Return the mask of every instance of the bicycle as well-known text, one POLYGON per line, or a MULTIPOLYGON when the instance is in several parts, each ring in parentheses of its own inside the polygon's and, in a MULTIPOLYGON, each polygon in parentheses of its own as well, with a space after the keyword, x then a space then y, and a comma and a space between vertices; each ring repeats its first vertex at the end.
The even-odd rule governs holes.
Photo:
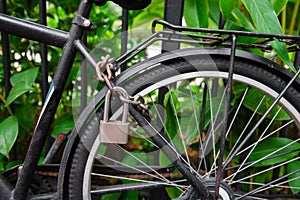
MULTIPOLYGON (((80 52, 96 71, 98 78, 106 83, 106 87, 99 92, 79 117, 66 146, 59 168, 57 191, 53 194, 31 196, 32 199, 43 198, 94 199, 109 195, 115 198, 124 198, 132 191, 140 191, 130 194, 137 198, 151 198, 143 191, 159 191, 161 198, 188 199, 235 199, 300 198, 298 180, 300 169, 298 164, 300 147, 298 127, 300 118, 299 70, 294 74, 272 61, 236 48, 259 48, 265 50, 270 50, 269 42, 278 38, 290 46, 289 50, 299 51, 300 37, 294 36, 205 29, 176 26, 160 20, 153 21, 153 35, 135 48, 116 60, 111 60, 107 57, 97 63, 80 41, 84 29, 91 29, 92 25, 88 18, 93 1, 81 1, 78 11, 69 34, 0 14, 0 30, 59 47, 65 47, 59 64, 29 150, 23 165, 19 170, 18 181, 14 189, 1 175, 0 190, 4 198, 25 199, 32 178, 34 174, 45 138, 45 129, 49 128, 76 53, 80 52), (112 79, 111 71, 128 61, 144 48, 159 40, 171 42, 216 46, 212 48, 188 48, 165 53, 141 62, 112 79), (265 39, 253 44, 239 44, 236 39, 245 36, 265 39), (142 147, 128 146, 129 142, 145 142, 142 147), (165 26, 168 30, 156 31, 157 23, 165 26), (122 122, 112 122, 122 118, 122 122), (21 27, 24 31, 18 32, 21 27), (190 32, 205 33, 196 34, 190 32)), ((142 3, 138 0, 121 6, 129 9, 142 3)), ((147 3, 137 7, 145 7, 147 3)))

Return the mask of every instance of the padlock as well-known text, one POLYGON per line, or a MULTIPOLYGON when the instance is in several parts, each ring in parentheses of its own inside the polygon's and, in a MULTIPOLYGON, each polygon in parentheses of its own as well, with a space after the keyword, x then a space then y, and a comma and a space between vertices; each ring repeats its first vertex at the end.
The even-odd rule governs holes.
POLYGON ((129 124, 127 121, 128 111, 128 102, 123 102, 123 110, 122 121, 111 121, 108 119, 109 111, 110 100, 112 95, 112 91, 116 92, 120 93, 127 101, 129 97, 127 93, 123 88, 116 86, 116 88, 115 86, 111 92, 111 90, 108 91, 106 95, 104 109, 104 113, 103 120, 100 121, 100 142, 105 143, 125 144, 128 142, 129 124))

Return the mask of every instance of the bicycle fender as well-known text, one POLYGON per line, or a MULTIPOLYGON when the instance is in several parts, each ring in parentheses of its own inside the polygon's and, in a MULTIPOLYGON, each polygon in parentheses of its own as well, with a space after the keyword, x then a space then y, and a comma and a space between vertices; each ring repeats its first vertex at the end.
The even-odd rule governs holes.
MULTIPOLYGON (((124 82, 139 72, 145 70, 150 67, 157 64, 166 62, 174 59, 183 58, 191 56, 204 55, 211 55, 230 56, 232 50, 223 48, 218 49, 214 48, 194 48, 190 49, 184 49, 178 50, 171 52, 164 53, 141 62, 122 73, 112 81, 114 85, 118 85, 124 82)), ((76 123, 74 128, 71 133, 67 143, 64 150, 60 166, 58 179, 57 190, 57 199, 63 199, 63 192, 65 188, 65 180, 68 173, 68 166, 70 162, 71 154, 74 149, 74 145, 79 140, 78 134, 82 128, 84 124, 88 119, 94 112, 96 107, 105 96, 108 89, 105 87, 97 94, 83 111, 79 117, 76 123)), ((289 81, 293 76, 293 74, 279 65, 267 59, 251 53, 243 51, 238 50, 237 49, 235 59, 241 58, 246 61, 254 63, 258 63, 262 65, 271 72, 279 75, 289 81)), ((298 87, 295 88, 300 88, 300 84, 299 80, 296 80, 295 83, 298 87)))

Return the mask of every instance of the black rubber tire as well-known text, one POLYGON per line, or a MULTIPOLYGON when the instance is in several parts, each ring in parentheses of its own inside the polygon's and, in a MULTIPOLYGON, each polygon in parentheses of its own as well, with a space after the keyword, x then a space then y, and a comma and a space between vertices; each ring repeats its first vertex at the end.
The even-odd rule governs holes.
MULTIPOLYGON (((213 55, 208 60, 204 57, 191 57, 188 62, 184 59, 175 59, 162 64, 156 65, 156 66, 137 75, 126 82, 119 84, 131 95, 156 82, 172 76, 177 73, 185 73, 195 71, 207 70, 209 71, 214 69, 209 67, 213 64, 217 65, 217 70, 227 72, 229 64, 229 56, 225 56, 221 55, 219 56, 213 55)), ((89 151, 98 133, 100 119, 102 119, 102 111, 100 109, 95 116, 91 118, 83 133, 80 133, 80 142, 78 142, 72 157, 70 172, 68 183, 69 183, 68 194, 68 199, 82 199, 81 195, 82 193, 82 186, 83 176, 87 159, 89 154, 89 151)), ((234 67, 234 73, 248 77, 264 84, 279 92, 284 88, 287 83, 286 77, 282 78, 279 74, 273 74, 268 67, 257 65, 256 63, 241 59, 236 59, 234 67)), ((298 110, 300 110, 300 94, 298 90, 293 87, 289 88, 284 97, 298 110)))

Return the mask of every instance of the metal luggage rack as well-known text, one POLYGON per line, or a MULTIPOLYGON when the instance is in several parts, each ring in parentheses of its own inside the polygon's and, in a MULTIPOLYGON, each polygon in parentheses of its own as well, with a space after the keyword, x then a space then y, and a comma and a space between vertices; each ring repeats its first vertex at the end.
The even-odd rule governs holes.
POLYGON ((241 48, 252 48, 259 49, 265 52, 271 51, 273 49, 270 42, 277 40, 286 44, 288 52, 300 51, 300 36, 279 34, 268 34, 264 33, 252 32, 229 30, 217 30, 205 28, 197 28, 181 26, 174 25, 163 20, 154 20, 152 24, 152 32, 153 34, 138 45, 133 49, 124 54, 116 60, 118 63, 122 64, 126 62, 154 43, 154 42, 161 41, 179 43, 184 43, 194 45, 201 45, 211 47, 233 47, 234 49, 238 47, 241 48), (236 38, 245 37, 257 38, 254 43, 248 44, 239 42, 237 38, 236 45, 232 43, 232 38, 234 35, 236 38), (157 25, 161 25, 165 28, 162 30, 157 30, 157 25))

